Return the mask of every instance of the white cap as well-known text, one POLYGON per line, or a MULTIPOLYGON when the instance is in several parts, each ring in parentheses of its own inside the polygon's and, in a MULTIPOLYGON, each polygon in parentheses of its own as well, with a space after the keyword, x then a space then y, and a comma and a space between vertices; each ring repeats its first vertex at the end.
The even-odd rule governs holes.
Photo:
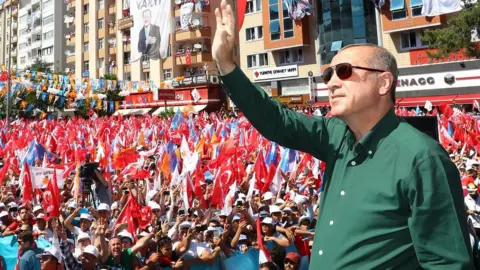
POLYGON ((186 221, 182 222, 179 226, 179 229, 181 229, 185 228, 190 229, 192 225, 190 222, 186 221))
POLYGON ((43 253, 41 254, 36 255, 36 257, 40 259, 43 256, 47 255, 55 257, 60 264, 62 262, 62 258, 60 250, 59 250, 52 246, 53 247, 49 247, 45 248, 43 253))
POLYGON ((84 248, 83 253, 86 253, 94 255, 97 259, 99 255, 99 253, 98 249, 94 246, 93 245, 89 245, 84 248))
POLYGON ((2 202, 0 202, 0 208, 5 207, 6 207, 4 203, 2 202))
POLYGON ((125 230, 121 231, 118 235, 119 238, 128 238, 133 242, 134 242, 133 235, 129 232, 125 230))
POLYGON ((234 215, 233 219, 231 220, 233 221, 240 220, 240 216, 238 215, 234 215))
POLYGON ((242 193, 239 193, 238 196, 239 198, 244 199, 246 198, 246 195, 242 193))
POLYGON ((149 207, 153 210, 158 210, 156 209, 160 210, 160 205, 157 203, 153 201, 150 201, 148 204, 149 207))
POLYGON ((12 202, 8 204, 9 208, 18 208, 18 205, 14 202, 12 202))
POLYGON ((152 190, 148 191, 146 197, 148 202, 149 201, 158 193, 156 190, 155 190, 152 190))
POLYGON ((292 211, 293 210, 289 207, 285 207, 282 211, 283 212, 287 212, 291 213, 292 211))
POLYGON ((281 213, 281 211, 279 207, 280 206, 275 205, 271 205, 269 209, 269 210, 271 214, 274 213, 281 213))
POLYGON ((261 217, 270 215, 269 214, 269 213, 265 211, 261 210, 263 211, 260 211, 259 216, 261 217))
POLYGON ((8 216, 8 212, 7 211, 4 211, 0 212, 0 218, 5 217, 3 216, 8 216))
POLYGON ((77 202, 73 201, 71 201, 68 205, 67 209, 68 208, 72 208, 76 209, 78 206, 77 207, 77 202))
POLYGON ((296 204, 302 204, 306 202, 307 200, 307 198, 305 196, 301 195, 297 195, 294 200, 296 204))
POLYGON ((90 214, 84 213, 80 215, 80 220, 82 219, 86 219, 90 221, 92 221, 92 216, 90 214))
POLYGON ((37 205, 33 208, 33 212, 35 212, 43 209, 43 207, 38 205, 37 205))
POLYGON ((147 232, 144 231, 142 232, 141 233, 137 235, 137 238, 145 237, 149 235, 147 232))
POLYGON ((298 221, 299 224, 303 222, 302 221, 306 220, 310 221, 311 224, 311 220, 310 217, 306 216, 301 216, 299 219, 299 223, 298 221))
POLYGON ((260 222, 263 224, 273 225, 274 224, 272 218, 270 217, 266 217, 260 222))
POLYGON ((271 200, 273 198, 273 194, 271 192, 267 191, 268 192, 265 192, 263 196, 263 200, 271 200))
POLYGON ((275 204, 282 205, 285 201, 284 200, 279 198, 279 199, 276 200, 275 204))
POLYGON ((242 199, 238 199, 235 201, 235 205, 240 204, 238 203, 243 204, 244 204, 244 200, 242 199))
POLYGON ((47 216, 42 213, 41 213, 35 217, 37 218, 35 219, 41 219, 45 221, 49 220, 48 219, 47 216))
POLYGON ((248 240, 247 236, 245 234, 241 234, 239 238, 239 241, 246 240, 248 240))
POLYGON ((473 170, 473 168, 470 164, 469 166, 467 166, 465 170, 468 171, 469 170, 473 170))
POLYGON ((90 235, 86 234, 88 233, 81 232, 77 237, 77 241, 85 240, 86 239, 90 239, 90 235))
POLYGON ((221 216, 228 216, 228 214, 224 211, 223 210, 218 214, 219 218, 221 216))
POLYGON ((110 211, 110 209, 109 205, 105 203, 102 203, 98 206, 97 211, 110 211))
POLYGON ((112 211, 119 208, 119 206, 118 202, 114 202, 111 207, 111 209, 112 211))

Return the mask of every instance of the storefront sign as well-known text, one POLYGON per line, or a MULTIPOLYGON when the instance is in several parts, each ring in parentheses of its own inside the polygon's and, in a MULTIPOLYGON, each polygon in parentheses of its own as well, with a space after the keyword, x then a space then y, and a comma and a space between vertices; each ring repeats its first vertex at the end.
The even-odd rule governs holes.
POLYGON ((175 100, 175 90, 165 89, 163 89, 158 91, 158 100, 175 100))
POLYGON ((434 85, 435 83, 435 79, 432 77, 427 77, 411 78, 405 77, 407 78, 402 78, 398 80, 397 81, 397 87, 412 87, 417 86, 434 85))
POLYGON ((298 75, 298 66, 296 65, 290 65, 288 66, 266 68, 258 69, 253 72, 253 77, 254 81, 268 80, 275 79, 293 77, 297 77, 298 75))
POLYGON ((446 58, 438 59, 434 59, 430 58, 427 54, 427 51, 432 53, 437 51, 434 49, 423 49, 419 50, 414 50, 410 51, 410 59, 411 65, 421 65, 439 63, 452 62, 470 60, 475 59, 470 57, 465 56, 463 52, 452 53, 446 58))
POLYGON ((132 27, 133 27, 133 16, 129 16, 118 20, 118 30, 123 30, 128 29, 132 27))

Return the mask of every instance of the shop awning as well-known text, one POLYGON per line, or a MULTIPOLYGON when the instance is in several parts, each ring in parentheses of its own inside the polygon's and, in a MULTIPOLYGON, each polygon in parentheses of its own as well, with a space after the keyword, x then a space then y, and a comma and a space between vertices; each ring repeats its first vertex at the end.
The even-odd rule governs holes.
POLYGON ((131 115, 142 115, 147 113, 153 108, 138 108, 134 109, 125 109, 116 111, 114 114, 116 116, 120 115, 120 114, 124 116, 131 115))
POLYGON ((471 103, 475 100, 480 100, 480 94, 460 94, 456 95, 432 96, 411 97, 397 98, 397 105, 409 107, 424 106, 426 101, 430 101, 434 105, 439 105, 443 103, 450 104, 467 104, 471 103))
MULTIPOLYGON (((194 105, 193 107, 196 112, 200 112, 201 111, 207 107, 207 104, 203 104, 205 105, 194 105)), ((161 112, 165 111, 165 107, 159 107, 156 111, 151 114, 154 116, 158 116, 161 112)), ((180 111, 184 111, 182 110, 187 106, 182 106, 168 107, 167 105, 167 109, 171 109, 172 108, 175 113, 179 108, 180 111)))
POLYGON ((330 105, 329 101, 320 101, 322 102, 317 102, 312 105, 312 107, 318 107, 330 105))

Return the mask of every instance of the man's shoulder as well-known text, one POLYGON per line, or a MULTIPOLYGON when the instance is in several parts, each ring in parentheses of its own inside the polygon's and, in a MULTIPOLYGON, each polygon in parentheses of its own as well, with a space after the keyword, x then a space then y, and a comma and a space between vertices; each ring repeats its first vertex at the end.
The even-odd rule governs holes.
POLYGON ((431 137, 404 121, 400 121, 398 128, 389 136, 391 138, 390 142, 397 144, 397 148, 402 154, 410 156, 418 161, 423 160, 434 157, 448 158, 448 155, 444 148, 435 140, 431 137))

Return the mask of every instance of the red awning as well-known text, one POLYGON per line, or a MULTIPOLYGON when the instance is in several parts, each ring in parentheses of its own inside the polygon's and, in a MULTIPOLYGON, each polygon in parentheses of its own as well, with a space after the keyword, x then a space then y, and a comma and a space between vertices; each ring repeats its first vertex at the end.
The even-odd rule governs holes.
POLYGON ((430 101, 434 105, 439 105, 443 103, 450 104, 467 104, 471 103, 475 100, 480 100, 480 94, 460 94, 456 95, 432 96, 411 97, 397 98, 397 105, 402 106, 411 107, 420 106, 424 106, 426 101, 430 101))
POLYGON ((318 107, 331 105, 329 103, 329 101, 323 101, 321 102, 317 102, 312 105, 312 107, 318 107))

